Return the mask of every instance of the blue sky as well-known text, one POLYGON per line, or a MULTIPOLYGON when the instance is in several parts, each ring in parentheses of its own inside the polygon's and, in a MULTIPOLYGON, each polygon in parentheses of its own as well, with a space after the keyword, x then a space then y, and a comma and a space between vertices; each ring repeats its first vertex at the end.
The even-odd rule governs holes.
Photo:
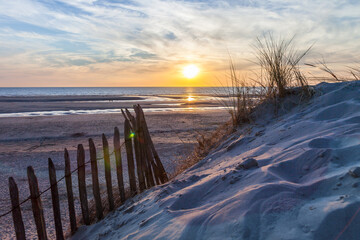
POLYGON ((237 60, 239 69, 245 71, 253 68, 251 61, 254 59, 252 45, 256 37, 266 32, 272 32, 274 36, 290 37, 296 34, 296 42, 301 50, 314 43, 314 48, 305 61, 314 62, 323 58, 331 65, 338 68, 360 61, 360 1, 350 0, 309 1, 269 0, 189 1, 162 1, 158 0, 128 1, 103 0, 97 1, 74 0, 65 1, 0 0, 0 86, 157 86, 214 85, 213 78, 218 78, 226 70, 229 57, 228 52, 237 60), (191 84, 183 79, 180 73, 182 67, 187 64, 197 64, 201 69, 201 76, 191 84))

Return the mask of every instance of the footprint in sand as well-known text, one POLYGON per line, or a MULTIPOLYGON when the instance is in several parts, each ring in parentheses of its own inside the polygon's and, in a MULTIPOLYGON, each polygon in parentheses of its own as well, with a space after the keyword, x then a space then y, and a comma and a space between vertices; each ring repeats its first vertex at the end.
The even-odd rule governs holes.
POLYGON ((344 148, 349 147, 360 144, 360 140, 359 137, 353 136, 353 137, 333 138, 318 138, 314 139, 309 142, 309 147, 312 148, 329 148, 333 149, 340 148, 344 148))
POLYGON ((359 108, 360 107, 356 104, 348 103, 349 102, 345 102, 330 106, 326 108, 316 115, 315 120, 320 121, 325 121, 336 120, 340 119, 344 117, 350 113, 356 112, 359 108))

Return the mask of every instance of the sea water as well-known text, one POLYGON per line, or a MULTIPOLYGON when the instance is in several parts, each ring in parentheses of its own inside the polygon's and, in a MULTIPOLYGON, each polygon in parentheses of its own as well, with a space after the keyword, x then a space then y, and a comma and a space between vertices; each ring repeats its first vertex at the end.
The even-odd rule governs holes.
POLYGON ((121 108, 114 108, 104 109, 104 104, 100 109, 87 108, 85 104, 83 109, 76 108, 70 109, 67 107, 62 108, 57 105, 55 110, 50 110, 47 102, 54 102, 54 96, 57 104, 62 104, 60 102, 78 102, 80 96, 82 102, 97 102, 105 104, 109 102, 135 102, 133 103, 147 101, 155 102, 151 104, 144 111, 148 112, 179 111, 190 110, 190 111, 226 109, 222 106, 206 106, 184 105, 180 102, 197 100, 216 102, 216 98, 223 95, 227 96, 230 89, 219 87, 72 87, 68 88, 46 87, 41 88, 0 88, 0 103, 9 104, 23 102, 26 104, 33 102, 37 104, 43 101, 45 108, 36 111, 22 108, 21 110, 15 107, 10 110, 0 111, 0 117, 18 117, 41 116, 71 115, 86 114, 121 113, 121 108), (131 98, 126 98, 130 96, 139 98, 138 100, 131 98))
POLYGON ((0 88, 0 96, 68 96, 92 96, 97 95, 110 96, 141 96, 168 95, 183 95, 187 94, 202 95, 208 95, 225 94, 228 90, 227 88, 217 87, 38 87, 24 88, 20 87, 18 88, 0 88))

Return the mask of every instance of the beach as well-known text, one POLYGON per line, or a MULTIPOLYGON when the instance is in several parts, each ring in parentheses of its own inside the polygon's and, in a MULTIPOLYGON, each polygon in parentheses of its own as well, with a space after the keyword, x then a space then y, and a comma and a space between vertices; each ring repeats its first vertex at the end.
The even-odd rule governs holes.
MULTIPOLYGON (((102 148, 101 134, 104 133, 108 137, 111 150, 114 127, 119 127, 123 142, 123 127, 124 119, 119 110, 126 107, 130 108, 134 104, 140 104, 144 109, 149 129, 157 150, 168 174, 172 176, 178 164, 190 154, 196 144, 196 138, 202 134, 208 134, 229 119, 229 115, 221 105, 207 96, 192 96, 189 102, 189 96, 154 96, 148 97, 133 96, 129 97, 117 96, 54 96, 50 97, 33 96, 19 97, 0 97, 2 107, 0 111, 0 184, 1 213, 6 212, 10 207, 10 202, 8 188, 8 178, 13 176, 19 188, 21 202, 29 196, 26 167, 32 165, 38 178, 40 191, 44 190, 49 187, 48 170, 48 158, 53 159, 57 173, 57 178, 64 176, 64 147, 69 150, 72 170, 76 168, 76 150, 78 144, 83 144, 86 151, 86 160, 88 160, 88 138, 93 138, 98 152, 98 157, 102 157, 102 148)), ((28 239, 36 238, 30 201, 22 206, 23 216, 28 239)), ((51 196, 49 192, 42 195, 42 199, 49 236, 54 236, 51 202, 51 196)), ((14 234, 11 213, 5 217, 0 219, 1 233, 1 238, 12 238, 14 234)), ((68 217, 65 185, 63 180, 59 185, 63 223, 63 228, 68 229, 68 217)), ((80 214, 76 174, 74 174, 73 182, 77 213, 80 214)), ((90 166, 86 168, 87 177, 88 197, 92 198, 90 166)), ((113 171, 113 184, 116 192, 116 184, 114 156, 111 156, 113 171)), ((102 161, 99 161, 100 178, 104 178, 102 161)), ((101 188, 105 189, 104 181, 100 180, 101 188)), ((123 151, 123 161, 127 160, 123 151)), ((125 184, 127 184, 127 174, 125 174, 125 184)), ((128 171, 125 163, 124 172, 128 171)))

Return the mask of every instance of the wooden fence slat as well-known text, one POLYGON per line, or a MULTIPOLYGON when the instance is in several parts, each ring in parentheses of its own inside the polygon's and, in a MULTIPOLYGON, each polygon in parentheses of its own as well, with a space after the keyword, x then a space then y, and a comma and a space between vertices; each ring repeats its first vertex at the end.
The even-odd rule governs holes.
POLYGON ((119 192, 122 204, 124 201, 125 203, 125 192, 123 176, 122 161, 121 152, 120 135, 119 130, 116 126, 114 129, 114 139, 113 144, 114 142, 114 148, 116 164, 117 179, 118 181, 119 192))
POLYGON ((133 116, 127 108, 125 108, 125 111, 127 115, 131 125, 132 130, 135 131, 136 127, 136 120, 134 116, 133 116))
MULTIPOLYGON (((161 174, 160 174, 158 166, 155 164, 153 155, 149 144, 147 140, 146 142, 146 137, 145 135, 144 150, 146 155, 147 165, 148 166, 151 177, 151 179, 154 177, 156 184, 160 184, 161 182, 161 180, 158 180, 161 178, 161 174), (152 170, 154 175, 154 176, 152 176, 152 170)), ((153 184, 154 186, 154 183, 153 184)))
POLYGON ((132 140, 133 136, 131 136, 130 124, 128 119, 125 119, 124 126, 124 133, 125 143, 127 158, 128 171, 130 187, 131 196, 134 196, 132 195, 136 194, 136 186, 135 167, 133 154, 132 145, 132 140))
POLYGON ((136 161, 137 177, 138 175, 139 188, 140 192, 141 192, 146 189, 145 180, 144 175, 140 150, 139 139, 139 135, 138 137, 139 132, 138 130, 136 121, 135 120, 135 125, 133 130, 135 134, 134 139, 133 137, 135 155, 136 161))
POLYGON ((146 151, 147 146, 146 146, 144 130, 143 125, 142 117, 139 109, 139 105, 134 105, 134 109, 136 114, 136 120, 138 133, 140 150, 141 158, 145 177, 147 186, 147 188, 149 188, 155 185, 151 170, 151 166, 149 163, 146 151))
POLYGON ((136 170, 138 178, 140 192, 144 191, 146 189, 144 172, 143 170, 143 166, 141 157, 139 141, 138 132, 135 127, 135 136, 133 139, 134 143, 134 147, 136 163, 136 170))
MULTIPOLYGON (((140 134, 140 122, 138 123, 136 118, 132 115, 128 109, 126 107, 125 111, 132 126, 132 129, 135 134, 134 139, 133 137, 135 155, 136 161, 136 166, 138 178, 140 192, 141 192, 146 189, 146 184, 147 182, 149 186, 148 179, 146 173, 146 169, 147 169, 145 165, 146 163, 144 157, 145 157, 144 153, 142 149, 141 142, 144 139, 141 139, 140 134)), ((134 111, 135 109, 136 111, 135 105, 134 105, 134 111)))
POLYGON ((155 186, 155 184, 152 172, 152 167, 150 163, 149 156, 148 158, 146 150, 146 146, 145 141, 142 145, 142 149, 143 159, 145 167, 145 171, 147 184, 147 188, 151 188, 151 187, 155 186))
POLYGON ((134 109, 136 114, 136 122, 138 122, 139 128, 139 137, 141 141, 140 142, 140 146, 144 168, 144 173, 146 177, 146 180, 147 188, 149 188, 155 185, 151 170, 151 166, 148 161, 149 159, 147 155, 146 146, 146 141, 144 132, 144 128, 142 118, 139 109, 139 105, 134 105, 134 109))
POLYGON ((24 240, 26 239, 25 232, 24 224, 22 218, 21 209, 19 203, 19 193, 17 185, 12 177, 9 177, 9 189, 12 207, 12 213, 14 226, 17 240, 24 240))
POLYGON ((121 110, 122 114, 124 118, 124 119, 129 121, 129 119, 127 115, 126 114, 122 108, 121 110))
POLYGON ((78 174, 78 180, 79 194, 83 219, 83 220, 86 225, 90 225, 90 221, 88 205, 87 194, 86 188, 85 169, 85 152, 82 144, 79 144, 77 150, 77 154, 78 174))
MULTIPOLYGON (((139 184, 140 192, 141 192, 146 189, 146 180, 147 182, 146 175, 146 168, 144 159, 144 155, 142 149, 141 143, 143 139, 141 139, 140 132, 140 121, 138 121, 138 117, 136 114, 135 121, 135 136, 134 140, 135 150, 135 154, 137 163, 138 175, 139 184)), ((134 104, 135 115, 136 113, 136 109, 134 104)))
POLYGON ((92 177, 93 193, 95 201, 96 209, 96 215, 98 220, 102 219, 103 217, 103 209, 100 192, 99 181, 98 176, 97 157, 95 145, 92 139, 90 137, 89 140, 89 146, 91 165, 92 177))
POLYGON ((140 105, 139 104, 139 109, 141 113, 144 123, 144 127, 146 138, 155 158, 156 164, 158 166, 160 173, 162 176, 162 183, 164 183, 168 181, 169 180, 164 167, 157 152, 155 148, 149 132, 148 127, 146 122, 144 113, 140 105))
POLYGON ((162 182, 161 180, 162 176, 160 172, 160 170, 156 163, 154 162, 154 158, 150 144, 151 138, 147 128, 145 117, 140 105, 137 106, 138 110, 139 118, 141 122, 142 129, 144 137, 144 149, 146 156, 147 164, 149 172, 152 178, 152 173, 151 168, 153 171, 154 176, 156 183, 156 184, 160 184, 162 182))
POLYGON ((103 150, 104 157, 105 175, 107 190, 109 206, 109 209, 110 211, 114 209, 114 201, 112 188, 111 169, 110 156, 109 151, 109 147, 107 139, 105 135, 106 134, 102 134, 103 150))
POLYGON ((67 193, 68 203, 69 215, 70 221, 71 233, 72 235, 76 232, 77 228, 76 220, 76 216, 74 204, 74 200, 72 187, 72 183, 71 168, 69 154, 67 149, 65 148, 64 152, 65 166, 65 178, 67 193))
POLYGON ((37 230, 37 234, 39 239, 42 240, 47 240, 46 226, 45 223, 44 214, 41 201, 37 178, 32 167, 28 165, 27 171, 30 193, 32 205, 33 214, 37 230))
POLYGON ((60 206, 58 189, 56 177, 56 172, 55 167, 50 157, 48 160, 49 180, 50 180, 51 192, 52 201, 54 218, 56 235, 56 239, 59 240, 63 240, 64 238, 62 226, 61 217, 60 206))
POLYGON ((159 169, 158 167, 154 161, 151 162, 154 173, 155 181, 156 181, 156 185, 158 185, 162 183, 161 176, 160 171, 159 173, 159 169))
POLYGON ((156 161, 156 165, 158 168, 159 173, 160 171, 162 183, 164 183, 168 181, 168 178, 165 170, 157 152, 152 141, 148 128, 145 117, 144 113, 140 105, 139 106, 139 110, 142 116, 143 121, 144 131, 146 136, 146 140, 151 149, 152 152, 155 160, 156 161))

